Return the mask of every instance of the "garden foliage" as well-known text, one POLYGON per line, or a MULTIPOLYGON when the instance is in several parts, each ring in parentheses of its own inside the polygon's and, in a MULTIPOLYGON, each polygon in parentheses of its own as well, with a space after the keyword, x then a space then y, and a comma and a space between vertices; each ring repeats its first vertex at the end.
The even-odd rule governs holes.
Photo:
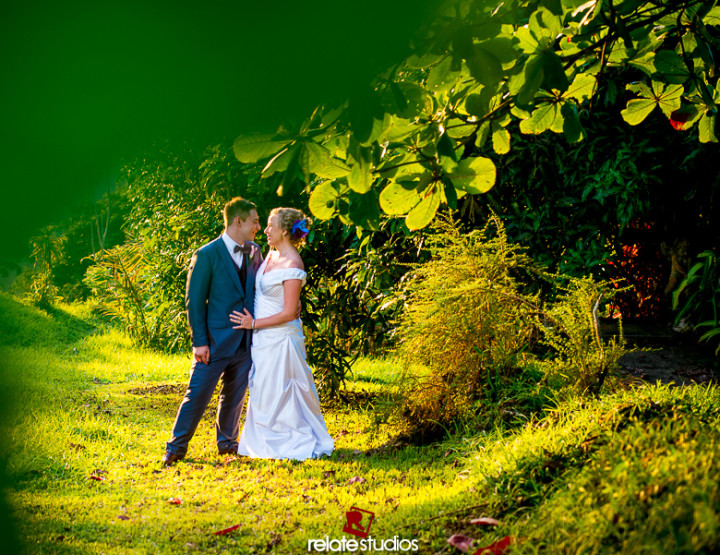
POLYGON ((707 0, 663 1, 618 0, 614 2, 572 0, 495 2, 487 0, 444 1, 436 17, 415 42, 414 54, 382 74, 374 84, 334 109, 320 107, 298 128, 282 127, 277 133, 238 137, 234 146, 237 157, 247 163, 266 162, 261 176, 270 179, 281 194, 311 186, 310 208, 318 219, 337 217, 370 230, 378 227, 381 213, 403 216, 410 230, 428 226, 442 205, 454 208, 461 197, 487 192, 497 182, 498 168, 490 153, 502 156, 511 152, 518 136, 551 133, 563 136, 568 143, 577 143, 588 137, 582 119, 593 114, 601 92, 622 98, 621 116, 627 125, 636 126, 660 113, 667 123, 667 131, 693 129, 700 143, 716 142, 717 74, 719 7, 707 0))
POLYGON ((450 219, 435 226, 438 232, 429 238, 433 258, 417 268, 409 285, 405 316, 400 325, 401 353, 406 361, 427 366, 430 375, 419 380, 408 379, 402 387, 398 411, 390 410, 405 423, 405 435, 416 441, 428 441, 467 427, 482 429, 527 418, 560 389, 598 394, 609 372, 623 353, 622 338, 600 337, 599 322, 601 303, 611 298, 609 287, 588 278, 565 278, 548 273, 517 246, 508 242, 503 226, 496 217, 483 230, 464 233, 450 219))
POLYGON ((699 255, 698 259, 673 295, 674 308, 679 309, 676 319, 676 324, 685 319, 690 319, 696 330, 703 332, 699 340, 716 344, 715 355, 720 354, 720 261, 715 253, 711 251, 705 251, 699 255))
MULTIPOLYGON (((140 346, 167 351, 181 351, 189 348, 189 334, 185 312, 184 293, 190 259, 195 250, 223 232, 222 209, 228 199, 240 195, 257 203, 261 222, 280 201, 256 175, 258 168, 239 163, 229 149, 218 145, 196 156, 186 152, 181 156, 168 152, 128 165, 116 201, 122 208, 124 237, 119 243, 86 255, 91 263, 86 271, 84 282, 99 310, 120 324, 140 346)), ((415 240, 401 224, 390 222, 376 233, 364 235, 338 221, 323 221, 312 228, 302 253, 308 273, 308 284, 303 293, 303 319, 307 332, 308 359, 314 370, 322 395, 336 395, 347 376, 354 357, 386 348, 392 340, 390 329, 400 306, 386 304, 387 295, 396 290, 406 268, 401 263, 417 260, 415 240)), ((292 199, 286 196, 281 202, 307 210, 307 197, 299 195, 292 199)), ((261 231, 256 238, 267 255, 265 237, 261 231)))

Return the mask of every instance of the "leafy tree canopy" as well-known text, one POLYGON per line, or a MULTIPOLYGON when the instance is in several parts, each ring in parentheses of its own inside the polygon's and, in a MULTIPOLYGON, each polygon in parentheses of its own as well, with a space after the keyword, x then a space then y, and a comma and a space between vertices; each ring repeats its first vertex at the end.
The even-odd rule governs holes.
POLYGON ((517 127, 522 134, 558 133, 571 143, 582 141, 586 135, 582 120, 592 116, 593 104, 600 94, 617 94, 623 90, 627 100, 621 114, 627 125, 638 125, 655 112, 663 115, 676 130, 693 130, 701 143, 718 142, 715 131, 718 102, 716 58, 720 49, 720 7, 710 0, 665 1, 615 0, 458 0, 447 2, 432 24, 417 41, 411 56, 379 77, 375 83, 332 110, 321 106, 299 128, 282 127, 276 133, 238 137, 233 148, 238 159, 245 163, 265 162, 262 177, 275 181, 280 196, 306 188, 310 191, 310 209, 320 220, 338 217, 346 224, 377 230, 381 214, 404 216, 408 229, 427 227, 441 206, 457 207, 458 198, 488 192, 496 182, 496 158, 511 151, 513 140, 509 129, 517 127))

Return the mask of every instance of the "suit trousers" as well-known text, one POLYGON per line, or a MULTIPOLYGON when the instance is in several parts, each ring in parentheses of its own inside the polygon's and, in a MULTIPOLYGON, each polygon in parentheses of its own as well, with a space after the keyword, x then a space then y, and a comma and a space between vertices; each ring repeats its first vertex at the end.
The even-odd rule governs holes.
POLYGON ((227 450, 237 448, 239 432, 239 420, 242 412, 249 374, 252 363, 250 349, 241 346, 234 357, 212 360, 207 365, 197 361, 193 362, 189 383, 183 400, 178 410, 172 433, 171 439, 167 444, 167 451, 182 457, 186 454, 189 442, 193 436, 216 388, 218 381, 222 382, 217 411, 216 434, 218 449, 227 450))

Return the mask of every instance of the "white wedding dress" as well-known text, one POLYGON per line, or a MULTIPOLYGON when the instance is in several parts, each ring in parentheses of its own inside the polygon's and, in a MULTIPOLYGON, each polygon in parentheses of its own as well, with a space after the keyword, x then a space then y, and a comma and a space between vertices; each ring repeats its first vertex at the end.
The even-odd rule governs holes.
MULTIPOLYGON (((307 364, 304 338, 301 321, 297 319, 285 324, 253 331, 252 356, 253 363, 249 376, 249 401, 245 422, 238 446, 238 454, 257 458, 286 459, 302 460, 333 452, 334 444, 321 413, 318 396, 311 369, 307 364)), ((305 285, 306 272, 295 268, 275 270, 264 273, 266 260, 261 266, 256 277, 256 287, 254 313, 256 319, 267 317, 281 312, 284 304, 283 280, 298 279, 305 285)))

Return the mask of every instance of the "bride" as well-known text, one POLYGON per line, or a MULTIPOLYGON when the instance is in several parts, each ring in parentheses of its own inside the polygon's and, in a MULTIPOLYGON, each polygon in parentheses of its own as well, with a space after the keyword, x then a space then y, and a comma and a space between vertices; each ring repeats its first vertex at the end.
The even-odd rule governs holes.
POLYGON ((256 274, 254 316, 245 309, 243 314, 235 310, 230 316, 235 329, 254 329, 251 352, 253 364, 249 377, 249 402, 244 426, 238 446, 238 454, 258 458, 287 459, 302 460, 333 452, 334 443, 327 430, 321 411, 317 392, 311 370, 307 363, 302 325, 296 314, 301 289, 306 279, 303 262, 297 250, 308 233, 308 220, 301 211, 291 208, 275 208, 270 214, 265 232, 268 244, 272 249, 256 274))

